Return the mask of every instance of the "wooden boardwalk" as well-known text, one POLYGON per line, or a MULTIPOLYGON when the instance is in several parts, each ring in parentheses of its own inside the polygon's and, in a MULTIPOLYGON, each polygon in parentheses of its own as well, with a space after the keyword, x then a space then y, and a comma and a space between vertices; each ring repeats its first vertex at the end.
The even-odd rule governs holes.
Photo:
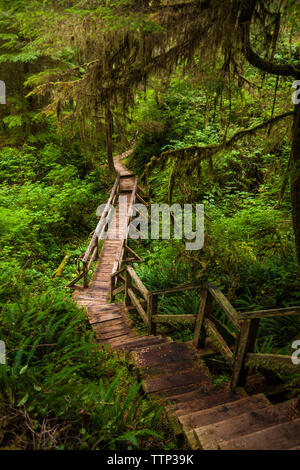
MULTIPOLYGON (((228 385, 214 385, 210 374, 203 361, 203 356, 210 351, 209 345, 201 349, 195 348, 191 342, 184 343, 174 342, 168 338, 157 336, 139 336, 130 324, 126 303, 110 303, 108 297, 110 290, 111 275, 114 268, 115 258, 121 247, 122 241, 119 235, 124 228, 122 221, 126 224, 126 217, 122 214, 120 226, 115 228, 115 239, 105 240, 90 286, 86 289, 75 290, 75 298, 78 304, 86 309, 88 319, 95 332, 96 341, 101 345, 108 344, 113 348, 118 350, 122 349, 131 352, 139 373, 145 393, 157 397, 164 406, 176 434, 185 437, 186 447, 196 449, 283 449, 300 448, 300 414, 295 405, 295 401, 291 400, 271 405, 269 398, 270 389, 263 380, 253 389, 239 388, 234 392, 230 390, 228 385)), ((126 196, 128 203, 135 178, 122 164, 119 157, 115 158, 115 167, 121 178, 120 195, 126 196)), ((115 215, 119 214, 120 208, 118 203, 115 215)))

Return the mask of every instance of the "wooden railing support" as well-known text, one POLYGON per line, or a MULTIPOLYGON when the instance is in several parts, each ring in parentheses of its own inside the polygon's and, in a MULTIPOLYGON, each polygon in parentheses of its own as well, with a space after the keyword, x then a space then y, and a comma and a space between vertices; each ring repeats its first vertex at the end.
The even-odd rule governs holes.
POLYGON ((130 305, 130 298, 128 292, 128 291, 131 287, 131 280, 130 275, 127 269, 126 268, 125 279, 125 305, 128 306, 130 305))
POLYGON ((200 348, 204 347, 205 339, 205 335, 204 322, 205 318, 209 313, 211 308, 212 298, 206 286, 202 291, 196 322, 194 337, 193 342, 196 348, 200 348))
POLYGON ((156 324, 157 323, 153 322, 153 317, 157 314, 158 302, 157 296, 149 293, 147 301, 147 306, 148 326, 148 335, 156 335, 156 324))
POLYGON ((88 263, 85 261, 83 261, 83 276, 84 286, 83 284, 84 289, 87 289, 88 287, 88 263))
POLYGON ((257 333, 259 323, 259 319, 247 319, 242 322, 241 330, 238 335, 235 347, 233 365, 233 369, 231 381, 231 389, 234 390, 238 387, 245 385, 248 373, 248 369, 245 365, 245 360, 247 353, 252 352, 254 347, 255 340, 257 333))

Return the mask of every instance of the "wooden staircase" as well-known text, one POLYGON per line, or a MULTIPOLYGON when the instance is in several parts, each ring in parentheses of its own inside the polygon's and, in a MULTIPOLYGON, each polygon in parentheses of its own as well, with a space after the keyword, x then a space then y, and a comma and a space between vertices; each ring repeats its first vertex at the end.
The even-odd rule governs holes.
MULTIPOLYGON (((137 286, 129 288, 129 273, 121 269, 126 247, 122 238, 117 235, 128 226, 128 219, 122 215, 120 227, 115 227, 115 239, 105 239, 96 268, 89 286, 87 287, 87 271, 78 275, 77 280, 85 275, 85 287, 75 286, 75 301, 86 310, 89 321, 95 332, 96 340, 100 346, 108 344, 114 349, 130 351, 145 392, 163 404, 175 433, 179 436, 184 436, 187 448, 208 450, 249 449, 300 449, 300 414, 295 400, 272 404, 265 393, 253 390, 249 393, 246 386, 231 390, 229 385, 215 385, 203 359, 205 355, 212 352, 212 345, 207 338, 200 341, 201 326, 196 320, 197 342, 176 343, 168 338, 151 334, 155 329, 151 326, 153 297, 146 291, 148 318, 136 296, 139 292, 137 286), (139 336, 132 326, 128 315, 130 300, 127 293, 130 293, 134 305, 148 324, 149 336, 139 336), (125 303, 110 303, 108 296, 122 291, 126 292, 125 303), (125 282, 125 286, 117 287, 118 275, 125 282)), ((134 188, 137 184, 137 179, 121 164, 120 157, 115 158, 115 167, 120 176, 119 185, 119 196, 126 196, 128 205, 132 204, 134 188)), ((221 342, 221 347, 232 364, 232 351, 221 342)), ((90 253, 96 253, 98 248, 96 239, 96 245, 91 244, 90 253)), ((204 307, 200 305, 200 320, 203 321, 204 307)), ((229 304, 224 304, 229 314, 234 319, 229 304)), ((116 216, 121 208, 116 200, 116 216)), ((214 296, 220 300, 220 294, 213 292, 214 296)), ((83 261, 90 267, 87 258, 83 261)), ((214 328, 211 324, 207 323, 208 328, 214 328)), ((238 351, 242 350, 240 341, 238 351)), ((135 280, 139 282, 136 275, 135 280)))

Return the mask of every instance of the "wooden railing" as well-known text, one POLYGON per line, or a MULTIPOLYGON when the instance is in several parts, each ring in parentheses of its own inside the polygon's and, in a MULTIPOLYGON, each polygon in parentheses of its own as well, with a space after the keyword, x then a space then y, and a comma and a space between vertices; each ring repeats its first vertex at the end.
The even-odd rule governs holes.
MULTIPOLYGON (((116 295, 125 292, 125 304, 129 307, 134 307, 141 317, 148 329, 148 334, 156 334, 156 327, 157 323, 171 322, 176 321, 188 321, 195 325, 196 315, 162 315, 158 314, 158 306, 159 296, 169 294, 174 294, 182 291, 199 289, 202 286, 187 285, 176 287, 175 288, 152 291, 148 290, 133 268, 128 265, 112 274, 111 279, 111 287, 110 291, 111 295, 111 301, 113 302, 116 295)), ((136 263, 136 258, 132 260, 136 263)), ((133 250, 130 251, 134 254, 133 250)))
MULTIPOLYGON (((125 257, 130 249, 128 246, 128 234, 131 222, 133 217, 132 210, 137 198, 138 178, 136 175, 134 182, 132 191, 127 210, 127 219, 125 224, 124 224, 126 232, 123 239, 119 249, 116 255, 114 264, 113 269, 113 274, 122 268, 122 263, 130 260, 125 257)), ((135 255, 139 261, 141 259, 136 255, 135 255)))
POLYGON ((300 306, 287 308, 275 309, 243 313, 239 316, 241 325, 241 329, 235 347, 235 358, 232 376, 231 385, 233 389, 237 387, 245 384, 248 373, 249 367, 255 367, 269 370, 285 372, 300 372, 300 367, 292 363, 291 356, 287 356, 274 354, 259 354, 253 352, 260 321, 263 318, 278 317, 296 315, 300 315, 300 306))
POLYGON ((293 364, 291 360, 291 356, 285 356, 273 354, 258 354, 253 352, 258 330, 260 319, 267 317, 276 317, 300 314, 300 307, 241 313, 237 312, 215 284, 209 283, 203 287, 202 294, 197 317, 194 338, 194 343, 196 347, 204 347, 205 337, 207 336, 211 338, 215 347, 224 358, 232 370, 231 387, 233 390, 240 386, 244 386, 249 372, 249 367, 260 367, 266 370, 270 369, 276 371, 293 372, 300 371, 300 367, 293 364), (215 301, 224 313, 231 325, 230 329, 219 322, 211 315, 213 301, 215 301))
MULTIPOLYGON (((250 367, 257 367, 266 370, 270 369, 288 372, 300 372, 300 367, 293 364, 290 356, 285 356, 273 354, 259 354, 253 352, 260 319, 266 317, 276 317, 300 314, 300 307, 252 312, 238 313, 216 285, 212 283, 204 285, 184 285, 168 289, 149 291, 131 266, 127 265, 111 275, 111 301, 114 301, 115 296, 123 292, 125 293, 125 304, 129 307, 133 307, 139 314, 148 329, 148 334, 156 334, 157 323, 179 322, 186 321, 195 326, 193 343, 198 348, 204 348, 206 336, 211 339, 215 349, 222 355, 232 371, 231 386, 233 390, 240 386, 244 386, 250 367), (159 314, 159 296, 198 289, 202 289, 201 297, 197 315, 188 314, 184 315, 159 314), (213 303, 217 304, 227 318, 227 326, 220 322, 212 315, 213 303)), ((131 248, 130 253, 136 256, 129 261, 141 261, 131 248)))
POLYGON ((78 259, 78 276, 70 282, 67 286, 69 288, 73 287, 74 288, 76 287, 76 283, 83 278, 83 287, 87 289, 89 282, 88 278, 90 269, 91 269, 93 262, 97 260, 99 256, 99 244, 108 221, 112 211, 112 207, 116 205, 120 191, 120 178, 119 174, 116 178, 114 185, 111 191, 110 196, 102 213, 100 219, 94 232, 88 247, 84 255, 78 259))

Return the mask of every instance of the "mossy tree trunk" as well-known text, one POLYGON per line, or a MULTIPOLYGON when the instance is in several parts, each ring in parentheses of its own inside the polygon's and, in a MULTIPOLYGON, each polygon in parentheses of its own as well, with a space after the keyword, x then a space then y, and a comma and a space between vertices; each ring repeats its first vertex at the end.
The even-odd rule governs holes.
POLYGON ((296 246, 296 250, 299 266, 300 264, 300 104, 295 104, 295 111, 292 135, 293 141, 292 139, 291 162, 291 194, 292 208, 293 226, 295 237, 296 246))
POLYGON ((106 140, 107 156, 107 160, 110 173, 112 174, 116 173, 114 165, 113 156, 113 117, 110 108, 107 108, 106 111, 105 119, 106 131, 106 140))

